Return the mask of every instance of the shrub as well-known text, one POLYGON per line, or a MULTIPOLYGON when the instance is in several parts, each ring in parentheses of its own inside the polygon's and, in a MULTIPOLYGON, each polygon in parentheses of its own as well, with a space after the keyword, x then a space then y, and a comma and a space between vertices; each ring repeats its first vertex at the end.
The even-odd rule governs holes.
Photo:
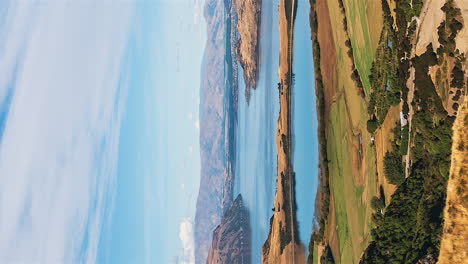
POLYGON ((384 158, 384 169, 385 175, 388 181, 392 184, 396 185, 400 185, 405 179, 404 170, 401 156, 395 151, 389 151, 391 152, 387 152, 384 158))
POLYGON ((409 132, 409 126, 407 125, 405 125, 402 130, 402 135, 400 149, 400 154, 402 155, 406 155, 407 153, 408 148, 409 132))
POLYGON ((384 203, 383 199, 379 198, 375 196, 371 199, 371 206, 373 210, 378 211, 382 210, 385 206, 385 201, 384 203))
POLYGON ((375 115, 373 118, 367 121, 367 129, 369 132, 369 133, 373 134, 379 126, 379 122, 378 121, 375 117, 375 115))
POLYGON ((333 255, 330 247, 328 244, 325 248, 325 249, 320 260, 320 263, 325 264, 333 264, 335 263, 333 255))
POLYGON ((452 87, 459 88, 463 88, 464 84, 464 72, 460 61, 457 61, 453 69, 452 70, 451 77, 452 79, 450 84, 452 87))

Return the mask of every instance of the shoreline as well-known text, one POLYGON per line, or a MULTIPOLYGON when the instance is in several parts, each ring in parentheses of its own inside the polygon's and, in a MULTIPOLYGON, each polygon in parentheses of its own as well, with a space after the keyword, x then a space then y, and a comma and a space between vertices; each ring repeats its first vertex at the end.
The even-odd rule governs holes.
POLYGON ((275 196, 274 209, 274 213, 271 219, 270 231, 262 250, 262 263, 305 263, 305 249, 299 240, 298 225, 296 211, 295 186, 295 175, 292 162, 292 152, 291 148, 292 144, 292 101, 291 94, 293 74, 292 70, 294 31, 294 19, 296 15, 297 1, 293 0, 281 0, 279 8, 280 48, 280 59, 278 73, 280 81, 278 86, 279 92, 280 110, 277 123, 276 140, 278 154, 277 181, 277 191, 275 196))
POLYGON ((329 171, 327 162, 328 156, 327 150, 326 129, 325 95, 320 63, 320 45, 318 39, 318 23, 315 5, 316 5, 316 0, 309 0, 310 6, 310 23, 312 44, 315 79, 316 106, 318 126, 317 126, 319 149, 319 181, 317 194, 315 202, 316 207, 315 214, 314 223, 319 224, 318 229, 315 229, 311 237, 310 243, 312 243, 312 239, 316 232, 318 232, 323 236, 325 222, 327 221, 328 215, 330 194, 329 185, 329 171), (324 205, 324 200, 328 200, 328 205, 324 205))

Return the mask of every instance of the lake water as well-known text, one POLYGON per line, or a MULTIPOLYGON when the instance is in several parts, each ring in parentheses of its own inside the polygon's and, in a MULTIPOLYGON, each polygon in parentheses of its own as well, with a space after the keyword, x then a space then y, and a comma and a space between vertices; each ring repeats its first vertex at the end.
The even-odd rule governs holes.
POLYGON ((301 241, 305 244, 307 251, 307 247, 312 231, 312 224, 314 216, 315 206, 315 201, 318 184, 319 165, 317 125, 318 123, 316 109, 315 80, 313 62, 311 34, 309 20, 310 6, 308 0, 299 0, 295 25, 294 46, 294 55, 293 70, 295 74, 295 84, 293 88, 293 130, 294 134, 293 145, 294 168, 296 175, 296 188, 297 214, 299 225, 299 233, 301 241))
POLYGON ((245 88, 242 71, 239 72, 239 98, 237 144, 236 185, 236 192, 241 193, 250 212, 252 236, 252 263, 261 263, 261 249, 268 235, 269 229, 269 220, 271 216, 276 186, 277 155, 275 137, 279 108, 277 84, 279 79, 277 73, 279 57, 278 0, 273 1, 263 1, 260 40, 260 69, 257 89, 252 91, 249 105, 247 105, 244 94, 245 88))
MULTIPOLYGON (((252 233, 252 263, 261 263, 261 249, 268 235, 270 220, 276 188, 277 166, 277 153, 275 140, 279 107, 277 84, 279 80, 277 73, 278 69, 279 55, 278 1, 274 0, 274 4, 270 1, 263 1, 260 40, 260 71, 257 89, 252 91, 249 105, 245 102, 243 75, 242 71, 239 72, 239 101, 237 134, 236 193, 241 193, 250 212, 252 233)), ((298 219, 300 227, 300 238, 306 246, 311 235, 318 178, 318 153, 316 103, 314 85, 312 47, 309 20, 309 5, 308 0, 300 0, 296 19, 294 57, 295 86, 293 91, 294 99, 294 164, 296 175, 296 189, 298 212, 298 219)))

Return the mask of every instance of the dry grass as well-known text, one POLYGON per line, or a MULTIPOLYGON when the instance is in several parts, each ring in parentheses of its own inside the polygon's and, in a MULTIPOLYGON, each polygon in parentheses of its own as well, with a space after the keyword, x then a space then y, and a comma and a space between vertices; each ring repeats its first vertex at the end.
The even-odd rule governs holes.
POLYGON ((467 185, 468 181, 468 114, 468 101, 465 101, 457 117, 453 127, 454 132, 453 139, 450 178, 448 182, 446 206, 444 212, 445 219, 443 236, 441 244, 441 249, 438 264, 444 264, 465 263, 468 256, 468 189, 467 185))
POLYGON ((460 7, 463 22, 464 26, 461 30, 457 35, 456 42, 457 48, 463 53, 468 54, 468 0, 454 0, 455 4, 459 9, 460 7))
POLYGON ((445 4, 446 0, 430 0, 426 13, 421 15, 422 19, 418 37, 418 41, 416 45, 416 55, 419 55, 425 52, 428 44, 432 42, 434 49, 435 51, 440 45, 438 41, 438 34, 437 29, 441 23, 445 18, 445 13, 440 8, 445 4))
POLYGON ((386 152, 390 150, 394 137, 391 131, 396 126, 396 122, 400 120, 400 106, 392 106, 389 110, 383 124, 380 128, 376 133, 375 138, 375 142, 377 165, 378 183, 383 186, 384 192, 386 199, 386 204, 390 203, 391 196, 396 191, 396 186, 388 182, 384 174, 384 169, 383 162, 386 152))

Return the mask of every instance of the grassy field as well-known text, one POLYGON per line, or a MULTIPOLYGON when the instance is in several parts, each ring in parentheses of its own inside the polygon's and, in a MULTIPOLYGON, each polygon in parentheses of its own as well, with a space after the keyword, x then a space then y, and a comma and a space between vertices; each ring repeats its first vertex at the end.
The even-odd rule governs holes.
POLYGON ((381 2, 373 0, 343 0, 346 10, 346 14, 348 22, 348 32, 352 44, 356 67, 360 73, 366 94, 370 93, 370 88, 369 76, 374 54, 378 44, 383 23, 381 2))
MULTIPOLYGON (((368 204, 368 197, 371 197, 376 192, 375 183, 375 170, 371 169, 372 173, 364 175, 368 184, 363 185, 357 182, 355 174, 361 174, 352 162, 349 154, 353 152, 352 145, 353 135, 349 125, 348 114, 345 101, 345 97, 341 96, 332 108, 331 117, 331 127, 329 133, 329 139, 328 150, 330 154, 330 170, 332 190, 334 196, 336 212, 337 230, 342 263, 358 263, 361 253, 367 245, 369 239, 370 221, 370 210, 368 204)), ((374 158, 373 152, 369 150, 369 155, 365 159, 372 161, 374 158)))
MULTIPOLYGON (((339 9, 338 1, 329 1, 328 3, 337 57, 338 78, 337 83, 337 93, 333 95, 327 137, 327 150, 329 154, 329 163, 331 186, 336 217, 336 226, 330 226, 328 230, 335 229, 338 239, 339 256, 334 257, 342 263, 358 263, 362 253, 370 241, 371 217, 370 199, 376 194, 377 188, 375 152, 370 141, 370 135, 365 128, 368 118, 366 101, 358 94, 356 84, 351 78, 352 60, 346 55, 347 49, 345 42, 347 35, 342 26, 343 16, 339 9)), ((370 89, 368 76, 373 58, 373 48, 378 44, 378 36, 372 40, 368 24, 365 4, 352 0, 345 0, 346 7, 353 6, 352 8, 347 8, 348 18, 350 28, 357 67, 361 74, 366 90, 370 89), (356 26, 360 24, 364 26, 356 26)))
POLYGON ((318 247, 315 243, 314 247, 313 256, 313 263, 318 263, 318 257, 319 259, 318 253, 319 255, 318 251, 318 247))

